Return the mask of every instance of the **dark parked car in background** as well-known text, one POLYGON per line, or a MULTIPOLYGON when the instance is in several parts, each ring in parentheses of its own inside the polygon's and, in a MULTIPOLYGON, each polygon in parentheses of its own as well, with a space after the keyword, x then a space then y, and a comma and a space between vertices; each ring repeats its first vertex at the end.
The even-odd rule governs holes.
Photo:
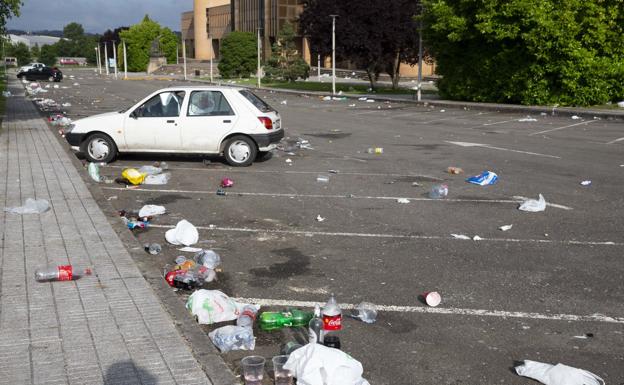
POLYGON ((24 78, 29 81, 40 80, 45 80, 57 82, 61 81, 63 77, 62 72, 58 68, 46 67, 41 67, 37 68, 33 68, 26 71, 20 71, 16 76, 21 79, 24 78))

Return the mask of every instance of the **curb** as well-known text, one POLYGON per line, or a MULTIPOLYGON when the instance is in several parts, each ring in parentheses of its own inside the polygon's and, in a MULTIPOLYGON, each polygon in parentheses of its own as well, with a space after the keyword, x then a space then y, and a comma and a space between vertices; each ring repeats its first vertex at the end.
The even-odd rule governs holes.
MULTIPOLYGON (((115 211, 111 203, 107 201, 102 191, 98 188, 98 184, 92 181, 86 172, 83 165, 54 129, 46 121, 47 125, 68 155, 91 194, 107 219, 113 230, 125 245, 136 245, 136 247, 126 248, 132 259, 142 273, 144 278, 149 284, 165 310, 170 316, 177 330, 190 347, 193 355, 210 381, 214 385, 240 385, 240 381, 230 369, 224 361, 208 336, 188 313, 183 301, 174 293, 162 277, 162 271, 147 260, 142 246, 129 230, 121 226, 117 216, 113 215, 115 211)), ((41 111, 36 108, 40 116, 44 117, 41 111)))

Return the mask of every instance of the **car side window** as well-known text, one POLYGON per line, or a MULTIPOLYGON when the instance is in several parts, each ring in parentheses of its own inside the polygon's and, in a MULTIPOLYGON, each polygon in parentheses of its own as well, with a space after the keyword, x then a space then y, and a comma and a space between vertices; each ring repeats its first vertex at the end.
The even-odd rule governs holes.
POLYGON ((142 105, 134 112, 137 117, 179 117, 182 103, 184 98, 185 92, 181 91, 176 92, 164 92, 154 96, 142 105))
POLYGON ((234 112, 224 95, 218 91, 193 91, 190 96, 189 104, 187 114, 189 116, 213 116, 234 115, 234 112))

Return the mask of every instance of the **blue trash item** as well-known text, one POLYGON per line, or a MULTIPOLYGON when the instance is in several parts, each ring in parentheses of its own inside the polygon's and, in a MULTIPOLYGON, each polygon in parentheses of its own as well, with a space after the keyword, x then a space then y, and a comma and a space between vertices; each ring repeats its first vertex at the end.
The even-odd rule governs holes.
POLYGON ((479 185, 482 186, 491 185, 495 184, 498 180, 498 176, 494 172, 488 171, 484 171, 479 175, 473 176, 467 179, 466 178, 466 182, 479 185))

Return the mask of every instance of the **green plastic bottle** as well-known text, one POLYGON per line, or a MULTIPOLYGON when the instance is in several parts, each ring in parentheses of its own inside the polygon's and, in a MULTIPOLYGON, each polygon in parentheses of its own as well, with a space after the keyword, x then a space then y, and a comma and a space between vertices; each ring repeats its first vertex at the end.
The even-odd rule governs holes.
POLYGON ((267 331, 277 330, 286 327, 296 327, 307 326, 313 315, 311 312, 308 312, 297 309, 288 309, 287 311, 277 312, 264 312, 260 315, 259 320, 261 329, 267 331))

